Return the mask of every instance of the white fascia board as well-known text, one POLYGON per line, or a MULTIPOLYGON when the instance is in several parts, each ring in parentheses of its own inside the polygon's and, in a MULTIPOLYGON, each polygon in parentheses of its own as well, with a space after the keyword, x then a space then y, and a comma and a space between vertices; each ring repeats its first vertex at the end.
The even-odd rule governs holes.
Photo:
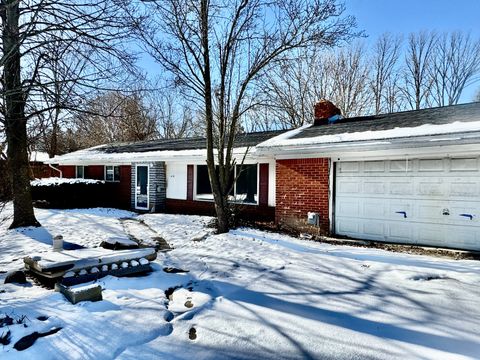
POLYGON ((480 144, 480 132, 474 132, 476 133, 456 134, 437 136, 429 136, 389 139, 374 141, 350 142, 306 145, 302 146, 284 146, 264 148, 258 148, 257 153, 261 154, 273 156, 277 159, 310 158, 317 157, 328 157, 332 158, 345 156, 362 158, 374 154, 378 156, 393 154, 426 154, 440 150, 455 153, 478 151, 480 144))
POLYGON ((480 154, 480 144, 464 144, 462 145, 451 145, 424 147, 409 147, 384 150, 351 151, 325 152, 316 152, 297 154, 286 154, 278 155, 274 158, 278 160, 287 159, 310 158, 330 158, 335 161, 375 160, 414 158, 421 158, 466 157, 480 154))
MULTIPOLYGON (((132 163, 149 162, 161 161, 170 162, 179 162, 193 164, 204 164, 207 158, 206 149, 198 149, 200 150, 156 151, 136 153, 107 153, 96 151, 83 151, 55 157, 49 160, 49 163, 61 165, 128 165, 132 163)), ((233 157, 237 162, 241 162, 245 155, 245 163, 254 163, 262 161, 267 161, 273 159, 273 156, 257 154, 254 147, 244 147, 234 149, 233 153, 233 157)), ((218 156, 215 152, 215 158, 218 156)))

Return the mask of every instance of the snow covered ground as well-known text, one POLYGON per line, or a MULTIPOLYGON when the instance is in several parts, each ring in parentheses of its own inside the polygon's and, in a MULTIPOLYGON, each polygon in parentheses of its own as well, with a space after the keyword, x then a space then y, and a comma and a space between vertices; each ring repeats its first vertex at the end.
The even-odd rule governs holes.
MULTIPOLYGON (((247 359, 271 358, 280 359, 302 358, 377 359, 404 358, 427 359, 478 358, 480 353, 480 263, 476 261, 457 261, 441 258, 392 253, 381 250, 319 244, 282 235, 243 228, 221 235, 213 235, 206 217, 149 214, 138 217, 168 241, 175 250, 158 254, 152 274, 137 278, 104 278, 99 281, 103 288, 103 301, 71 305, 61 294, 36 286, 3 285, 4 274, 0 274, 0 318, 6 314, 16 319, 26 315, 22 324, 0 327, 0 335, 11 328, 12 342, 0 348, 0 359, 112 359, 215 359, 224 358, 247 359), (57 333, 41 338, 26 351, 18 352, 12 346, 19 338, 35 331, 43 331, 62 327, 57 333), (169 273, 162 271, 166 267, 186 269, 187 273, 169 273)), ((35 211, 44 229, 7 230, 8 221, 0 225, 0 270, 5 271, 21 268, 23 256, 36 252, 50 251, 49 240, 52 235, 62 234, 65 241, 86 247, 93 247, 112 237, 127 238, 118 218, 136 215, 125 211, 108 209, 70 210, 39 210, 35 211)), ((0 220, 11 213, 10 206, 0 214, 0 220)))

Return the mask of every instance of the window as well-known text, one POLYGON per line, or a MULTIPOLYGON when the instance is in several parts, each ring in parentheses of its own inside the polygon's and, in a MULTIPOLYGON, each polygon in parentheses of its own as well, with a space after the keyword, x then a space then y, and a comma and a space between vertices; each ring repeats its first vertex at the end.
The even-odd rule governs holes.
POLYGON ((84 178, 84 166, 76 166, 75 177, 78 178, 84 178))
POLYGON ((105 166, 105 180, 108 182, 115 182, 120 181, 120 167, 118 166, 105 166))
POLYGON ((236 165, 236 176, 238 176, 235 186, 235 201, 239 201, 239 202, 256 204, 258 200, 257 173, 258 175, 257 165, 247 165, 236 165))
MULTIPOLYGON (((253 204, 258 204, 258 168, 256 164, 250 165, 237 165, 234 172, 231 175, 232 183, 237 175, 238 177, 236 183, 232 188, 229 198, 232 201, 253 204)), ((196 199, 203 200, 213 200, 213 195, 208 174, 208 169, 206 165, 198 165, 196 168, 196 199)))

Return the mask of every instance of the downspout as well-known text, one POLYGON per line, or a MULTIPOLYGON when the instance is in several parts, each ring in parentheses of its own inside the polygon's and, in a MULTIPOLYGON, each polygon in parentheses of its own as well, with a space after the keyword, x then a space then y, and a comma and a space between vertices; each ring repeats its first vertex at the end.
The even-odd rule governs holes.
POLYGON ((55 167, 49 163, 50 164, 48 164, 50 168, 54 169, 54 170, 59 172, 60 176, 60 178, 63 178, 63 174, 62 170, 59 169, 55 167))

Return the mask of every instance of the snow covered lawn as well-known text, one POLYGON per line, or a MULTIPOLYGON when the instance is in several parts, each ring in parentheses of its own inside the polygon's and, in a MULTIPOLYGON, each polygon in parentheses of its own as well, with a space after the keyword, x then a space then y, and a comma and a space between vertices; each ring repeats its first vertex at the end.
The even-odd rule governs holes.
MULTIPOLYGON (((0 274, 0 319, 6 315, 18 320, 25 315, 24 323, 0 327, 0 336, 10 328, 12 335, 11 343, 0 348, 1 359, 71 359, 210 359, 229 358, 244 359, 337 358, 342 359, 389 358, 478 358, 480 351, 480 262, 392 253, 380 250, 318 244, 281 235, 243 228, 221 235, 213 235, 206 217, 147 214, 138 217, 169 242, 174 251, 159 253, 151 274, 137 278, 104 278, 99 281, 103 288, 103 301, 71 305, 61 294, 36 286, 3 285, 4 273, 0 274), (56 333, 39 339, 33 346, 21 353, 12 348, 18 338, 36 331, 45 332, 53 328, 63 328, 56 333), (187 273, 167 273, 162 270, 166 267, 185 269, 187 273)), ((39 210, 35 211, 44 229, 7 230, 8 222, 0 225, 0 271, 7 271, 21 268, 23 255, 50 250, 49 242, 51 235, 62 234, 65 241, 86 247, 96 247, 104 240, 127 239, 119 218, 135 214, 114 209, 60 210, 39 210)), ((0 220, 11 213, 10 206, 0 214, 0 220)))

